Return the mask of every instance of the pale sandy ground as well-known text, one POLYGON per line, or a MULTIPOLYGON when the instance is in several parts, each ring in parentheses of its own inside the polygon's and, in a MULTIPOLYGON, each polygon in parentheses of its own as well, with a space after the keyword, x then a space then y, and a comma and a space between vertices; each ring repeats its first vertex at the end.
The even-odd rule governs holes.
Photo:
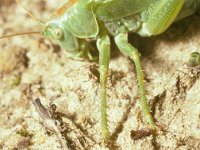
MULTIPOLYGON (((131 131, 146 128, 141 112, 138 101, 137 85, 133 62, 115 50, 111 58, 110 68, 108 82, 108 102, 109 126, 112 134, 113 142, 109 148, 104 146, 101 142, 100 129, 100 118, 99 85, 98 62, 78 61, 67 58, 64 51, 60 50, 58 46, 53 45, 51 41, 40 36, 27 36, 5 39, 0 41, 0 149, 7 150, 19 150, 23 149, 44 150, 56 150, 61 148, 58 136, 53 133, 48 133, 42 124, 39 123, 38 116, 32 103, 35 98, 40 98, 43 104, 47 107, 51 101, 58 107, 56 111, 60 113, 63 120, 62 135, 65 136, 65 141, 70 149, 79 150, 115 149, 124 150, 187 150, 191 149, 196 150, 200 150, 200 67, 189 67, 186 65, 188 61, 190 53, 194 51, 200 51, 200 15, 197 14, 175 24, 167 31, 163 34, 159 36, 151 38, 143 38, 136 36, 132 36, 132 44, 135 44, 142 54, 142 62, 145 75, 149 101, 155 118, 159 124, 163 126, 165 130, 162 134, 148 136, 138 140, 131 139, 131 131)), ((37 23, 29 18, 21 7, 10 0, 0 0, 0 35, 22 31, 37 30, 37 23)), ((24 4, 37 16, 44 18, 52 11, 63 3, 63 1, 38 1, 24 1, 24 4)))

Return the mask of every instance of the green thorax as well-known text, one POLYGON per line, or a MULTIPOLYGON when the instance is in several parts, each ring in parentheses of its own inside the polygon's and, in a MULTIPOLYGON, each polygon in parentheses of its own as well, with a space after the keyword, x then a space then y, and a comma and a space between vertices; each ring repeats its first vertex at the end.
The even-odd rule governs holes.
POLYGON ((92 6, 94 2, 91 0, 79 0, 72 6, 59 18, 61 23, 74 35, 79 38, 93 38, 97 36, 99 31, 99 27, 95 16, 92 10, 92 6))

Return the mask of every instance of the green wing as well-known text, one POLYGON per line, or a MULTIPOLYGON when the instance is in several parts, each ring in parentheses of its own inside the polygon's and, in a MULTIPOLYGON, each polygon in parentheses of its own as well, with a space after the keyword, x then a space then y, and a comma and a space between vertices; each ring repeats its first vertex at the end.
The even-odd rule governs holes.
POLYGON ((82 38, 87 38, 96 37, 99 31, 99 28, 95 17, 92 11, 92 4, 94 3, 89 0, 80 0, 76 3, 66 11, 66 13, 61 16, 61 19, 66 28, 73 34, 77 37, 82 38))
POLYGON ((111 21, 115 20, 128 16, 138 13, 146 9, 152 4, 156 1, 159 1, 157 0, 101 0, 94 3, 93 10, 96 16, 99 20, 106 21, 111 21))

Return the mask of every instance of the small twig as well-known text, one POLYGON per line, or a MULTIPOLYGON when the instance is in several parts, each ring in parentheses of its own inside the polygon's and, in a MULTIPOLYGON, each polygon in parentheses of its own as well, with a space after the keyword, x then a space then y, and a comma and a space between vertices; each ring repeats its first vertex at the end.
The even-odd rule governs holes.
POLYGON ((132 130, 131 133, 131 138, 134 140, 138 140, 151 135, 153 132, 153 130, 149 129, 142 129, 135 131, 136 130, 132 130))
POLYGON ((69 148, 67 146, 66 142, 61 133, 58 126, 57 127, 56 121, 53 115, 53 114, 55 110, 53 111, 51 111, 45 108, 42 104, 39 98, 38 98, 33 101, 33 106, 34 104, 37 113, 39 114, 41 123, 45 126, 44 127, 53 132, 57 135, 58 138, 63 150, 69 150, 69 148))

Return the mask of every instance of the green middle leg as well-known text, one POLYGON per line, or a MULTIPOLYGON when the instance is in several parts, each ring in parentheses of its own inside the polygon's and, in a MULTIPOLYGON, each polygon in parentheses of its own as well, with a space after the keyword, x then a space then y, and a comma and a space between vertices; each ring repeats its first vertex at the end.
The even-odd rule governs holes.
POLYGON ((151 114, 150 111, 147 101, 144 80, 142 69, 139 55, 140 55, 137 49, 132 46, 132 45, 128 43, 128 35, 125 33, 119 33, 115 38, 116 45, 117 45, 121 52, 128 56, 134 61, 136 68, 138 84, 139 84, 140 102, 141 107, 143 112, 143 114, 145 118, 145 120, 152 129, 155 130, 157 127, 151 114))
POLYGON ((107 76, 109 64, 110 56, 110 40, 108 36, 106 35, 102 36, 97 40, 97 47, 99 51, 99 62, 100 80, 100 91, 101 109, 101 122, 102 134, 103 138, 105 141, 109 140, 110 136, 109 130, 108 128, 107 111, 106 94, 106 90, 107 76))

